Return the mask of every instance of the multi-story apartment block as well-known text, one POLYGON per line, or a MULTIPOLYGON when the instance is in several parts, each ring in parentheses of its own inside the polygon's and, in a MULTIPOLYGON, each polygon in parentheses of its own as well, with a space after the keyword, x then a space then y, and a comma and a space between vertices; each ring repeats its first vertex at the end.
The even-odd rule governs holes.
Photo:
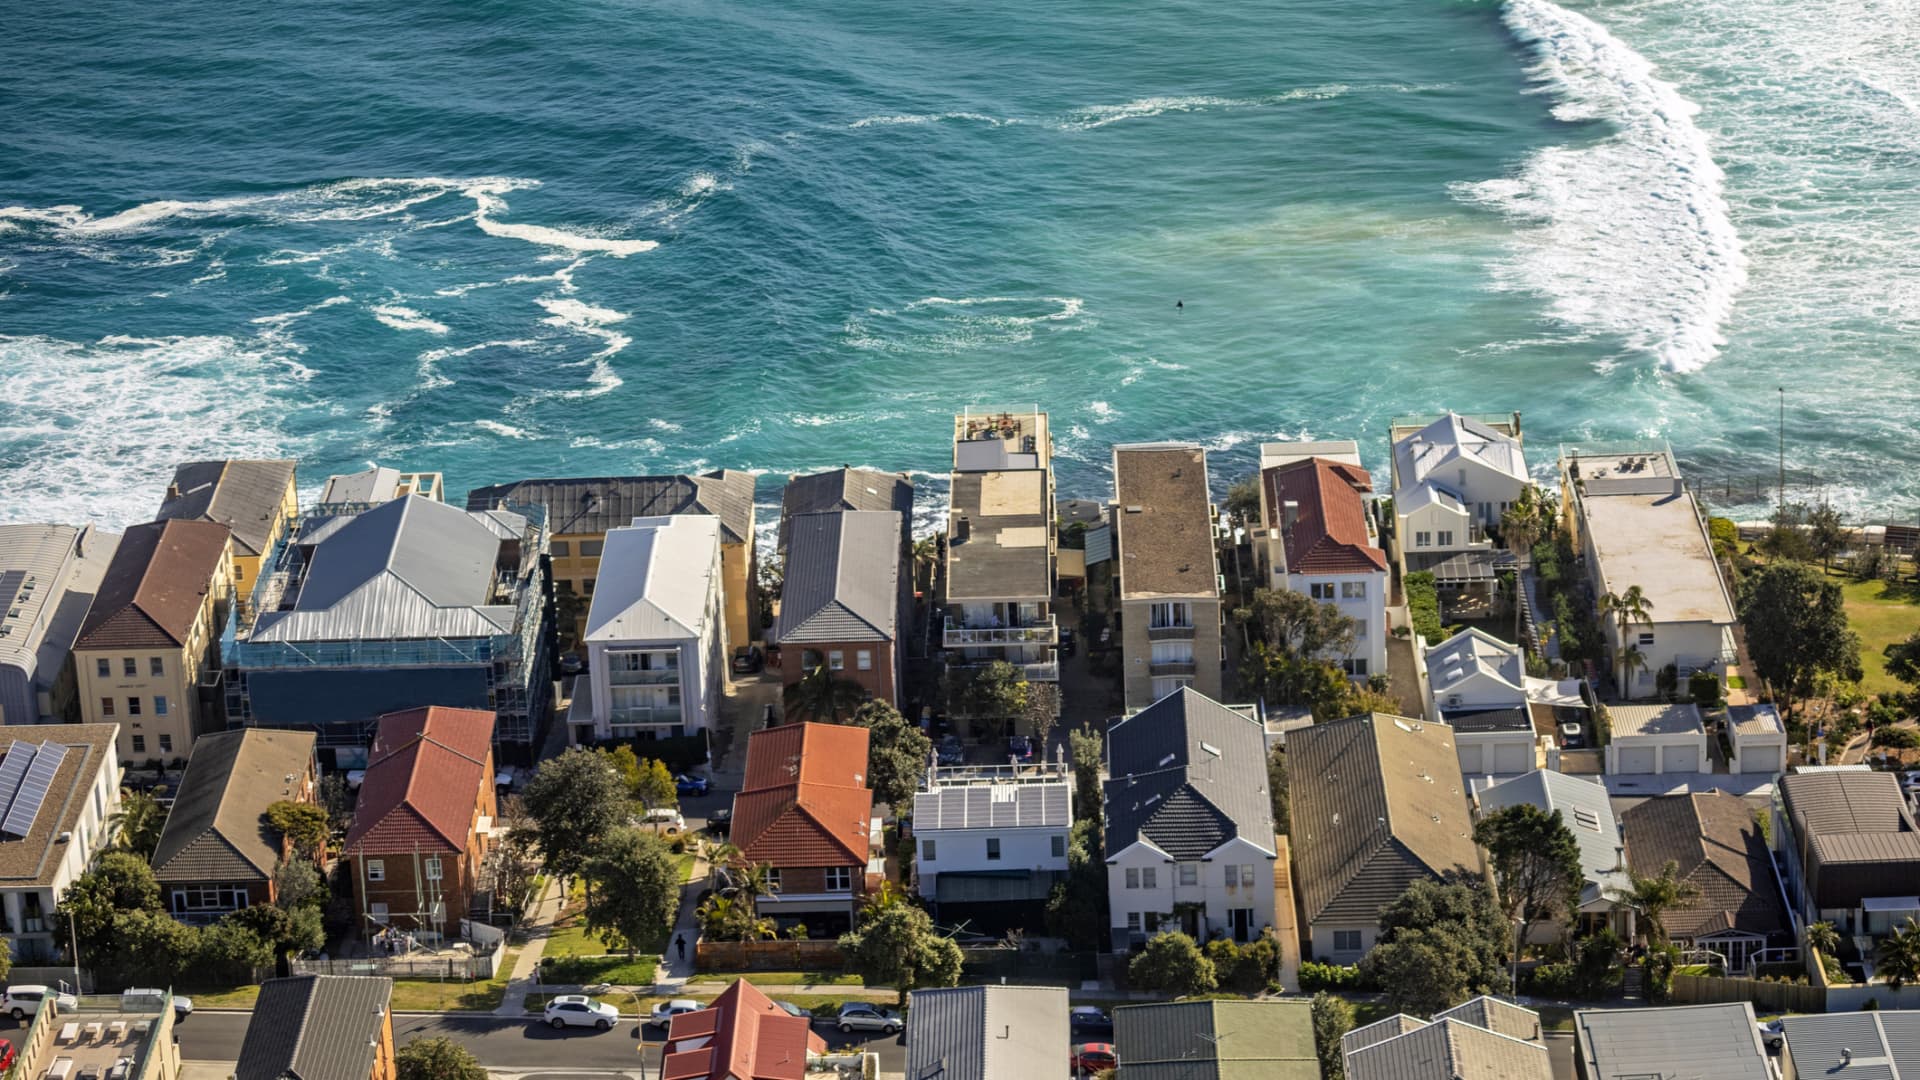
POLYGON ((1326 656, 1358 681, 1386 670, 1386 613, 1389 571, 1365 497, 1373 489, 1370 475, 1344 454, 1337 457, 1317 456, 1292 459, 1265 467, 1260 476, 1262 519, 1254 544, 1262 581, 1270 588, 1304 593, 1317 602, 1332 604, 1357 623, 1352 644, 1344 653, 1326 656))
POLYGON ((1111 512, 1115 545, 1115 582, 1121 610, 1125 708, 1136 711, 1186 685, 1213 699, 1222 696, 1222 608, 1205 450, 1194 443, 1121 444, 1113 449, 1115 496, 1111 512))
POLYGON ((233 589, 244 596, 255 586, 262 560, 286 534, 298 514, 296 462, 289 460, 243 460, 236 459, 185 463, 177 467, 155 520, 209 521, 229 528, 233 571, 233 589))
POLYGON ((0 525, 0 724, 70 721, 80 717, 76 676, 71 650, 120 539, 119 534, 103 533, 93 528, 46 524, 0 525))
POLYGON ((119 811, 122 768, 116 749, 116 725, 110 724, 0 726, 0 803, 8 807, 0 819, 0 935, 15 964, 48 964, 58 955, 54 937, 54 909, 73 881, 87 871, 92 859, 111 845, 111 817, 119 811))

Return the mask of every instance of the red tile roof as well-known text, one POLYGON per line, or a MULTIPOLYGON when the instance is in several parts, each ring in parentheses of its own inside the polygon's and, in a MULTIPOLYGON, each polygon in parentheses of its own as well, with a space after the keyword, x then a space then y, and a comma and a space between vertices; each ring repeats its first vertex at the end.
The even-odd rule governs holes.
POLYGON ((349 852, 373 854, 403 854, 418 851, 464 852, 471 832, 482 786, 493 782, 488 759, 495 718, 489 711, 432 707, 382 715, 369 757, 369 764, 357 799, 354 824, 345 841, 349 852))
POLYGON ((111 560, 73 648, 77 650, 108 648, 177 648, 186 642, 226 551, 230 535, 227 526, 203 521, 171 520, 128 527, 111 560))
POLYGON ((823 1054, 828 1050, 824 1039, 812 1033, 808 1019, 791 1016, 745 980, 737 981, 703 1010, 674 1016, 669 1025, 660 1080, 803 1080, 808 1053, 823 1054), (683 1051, 675 1048, 684 1041, 702 1041, 704 1045, 683 1051))
POLYGON ((1316 457, 1264 470, 1263 479, 1267 492, 1268 528, 1282 528, 1282 507, 1288 501, 1298 504, 1298 515, 1284 540, 1288 572, 1313 574, 1368 573, 1387 569, 1385 552, 1369 543, 1364 493, 1372 491, 1371 477, 1363 468, 1329 459, 1316 457))
POLYGON ((743 789, 735 798, 732 837, 747 859, 775 866, 865 866, 873 795, 865 786, 869 740, 867 728, 815 723, 797 723, 755 732, 750 736, 743 789))

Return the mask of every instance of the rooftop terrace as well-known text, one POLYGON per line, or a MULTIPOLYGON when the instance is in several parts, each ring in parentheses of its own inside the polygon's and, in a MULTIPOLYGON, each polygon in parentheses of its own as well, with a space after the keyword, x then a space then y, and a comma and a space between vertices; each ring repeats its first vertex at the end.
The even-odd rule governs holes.
POLYGON ((954 472, 974 472, 1000 470, 1044 469, 1050 467, 1051 441, 1046 414, 1034 405, 1013 408, 969 408, 954 417, 954 472))

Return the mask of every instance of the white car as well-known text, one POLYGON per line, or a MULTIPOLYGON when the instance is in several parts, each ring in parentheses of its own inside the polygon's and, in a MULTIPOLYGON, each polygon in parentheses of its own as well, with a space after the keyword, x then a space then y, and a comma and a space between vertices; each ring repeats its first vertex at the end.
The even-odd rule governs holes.
POLYGON ((704 1006, 699 1002, 689 999, 673 999, 655 1006, 648 1021, 650 1025, 666 1028, 674 1016, 701 1010, 704 1006))
POLYGON ((552 1028, 559 1029, 571 1026, 593 1027, 603 1031, 611 1029, 619 1018, 619 1012, 614 1006, 598 1002, 584 995, 562 995, 556 997, 547 1004, 544 1011, 544 1019, 552 1028))
MULTIPOLYGON (((157 1011, 169 997, 164 991, 156 988, 129 988, 122 992, 122 1012, 157 1011)), ((175 995, 171 997, 171 1005, 177 1020, 184 1020, 193 1013, 194 1005, 190 998, 175 995)))
POLYGON ((0 1011, 12 1016, 16 1021, 22 1021, 38 1012, 42 1001, 49 996, 53 997, 59 1010, 66 1012, 78 1011, 77 998, 71 994, 54 992, 48 986, 31 984, 18 984, 7 988, 4 997, 0 997, 0 1011))
POLYGON ((683 832, 687 826, 684 817, 678 810, 670 808, 658 808, 647 811, 638 821, 639 827, 661 834, 671 835, 683 832))

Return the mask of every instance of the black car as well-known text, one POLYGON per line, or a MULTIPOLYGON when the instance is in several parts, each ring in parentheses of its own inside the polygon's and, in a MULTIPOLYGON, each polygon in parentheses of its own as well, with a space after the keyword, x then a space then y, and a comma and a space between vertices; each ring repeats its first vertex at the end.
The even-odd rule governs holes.
POLYGON ((1075 655, 1077 644, 1077 636, 1072 629, 1062 627, 1059 632, 1059 656, 1064 657, 1070 657, 1075 655))
POLYGON ((732 673, 737 674, 750 674, 760 672, 764 665, 764 656, 761 649, 756 646, 741 646, 735 650, 731 661, 732 673))
POLYGON ((708 815, 706 829, 715 836, 727 836, 730 832, 732 812, 731 807, 721 807, 708 815))
POLYGON ((1109 1015, 1098 1007, 1090 1006, 1075 1006, 1070 1011, 1070 1030, 1074 1040, 1083 1040, 1098 1041, 1111 1038, 1114 1030, 1113 1021, 1109 1015))

